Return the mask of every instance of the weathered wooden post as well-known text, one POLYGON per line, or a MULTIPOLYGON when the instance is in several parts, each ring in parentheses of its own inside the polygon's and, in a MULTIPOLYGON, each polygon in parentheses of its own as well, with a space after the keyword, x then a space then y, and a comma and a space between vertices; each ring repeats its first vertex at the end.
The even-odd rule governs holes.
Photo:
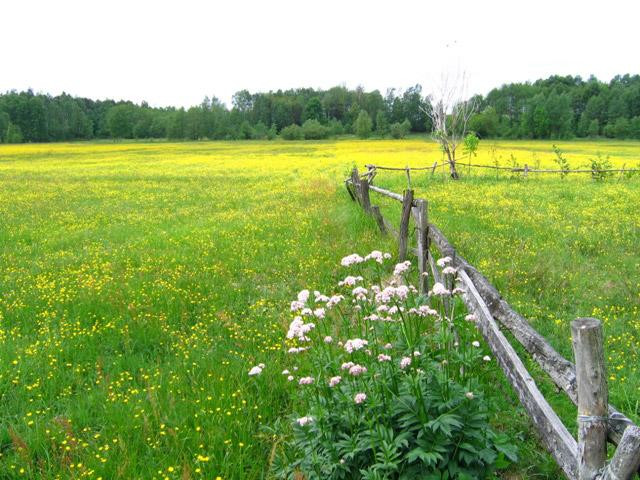
POLYGON ((621 440, 610 463, 605 470, 601 480, 631 480, 640 466, 640 427, 633 425, 625 429, 621 440))
POLYGON ((403 198, 401 219, 399 233, 399 251, 398 256, 400 262, 404 261, 407 255, 408 241, 408 231, 409 221, 413 204, 413 190, 409 189, 403 192, 403 198))
POLYGON ((411 182, 410 169, 408 165, 405 168, 405 170, 407 178, 408 186, 407 188, 410 190, 412 189, 411 182))
POLYGON ((357 167, 354 167, 351 174, 351 185, 353 190, 353 194, 358 202, 359 203, 361 203, 360 192, 360 184, 359 175, 357 167))
POLYGON ((383 218, 377 205, 373 205, 372 207, 371 205, 371 212, 375 219, 382 234, 383 235, 387 235, 388 232, 383 218))
POLYGON ((608 393, 604 358, 602 325, 599 320, 592 318, 578 318, 571 323, 573 346, 576 368, 576 376, 578 399, 578 480, 593 480, 601 473, 606 461, 607 418, 608 412, 608 393))
POLYGON ((433 165, 431 172, 431 176, 433 176, 438 165, 438 164, 437 160, 436 160, 433 165))
POLYGON ((429 253, 428 238, 428 223, 427 202, 423 199, 416 199, 417 221, 417 233, 416 237, 417 241, 417 250, 419 275, 418 286, 420 294, 425 294, 429 291, 428 284, 428 276, 429 262, 428 257, 429 253))
POLYGON ((528 164, 525 164, 524 167, 524 171, 523 175, 525 179, 529 176, 528 175, 529 169, 528 164))
POLYGON ((360 180, 360 197, 362 202, 362 206, 366 213, 371 213, 371 207, 369 191, 369 182, 368 178, 364 178, 360 180))

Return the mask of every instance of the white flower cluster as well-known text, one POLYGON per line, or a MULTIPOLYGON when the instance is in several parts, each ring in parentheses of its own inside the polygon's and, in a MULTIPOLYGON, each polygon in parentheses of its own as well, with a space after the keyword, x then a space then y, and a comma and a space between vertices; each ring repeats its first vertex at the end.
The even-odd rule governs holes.
POLYGON ((305 335, 315 328, 315 323, 304 323, 304 322, 301 316, 296 316, 290 324, 289 329, 286 335, 287 339, 291 339, 296 338, 304 343, 311 340, 305 335))
POLYGON ((363 281, 363 277, 361 276, 348 276, 343 280, 338 282, 338 285, 342 287, 343 286, 354 286, 357 282, 362 281, 363 281))
POLYGON ((409 291, 409 287, 402 285, 397 287, 390 286, 386 287, 375 295, 375 299, 377 303, 389 303, 394 297, 400 300, 404 300, 408 297, 409 291))
POLYGON ((411 263, 409 260, 396 264, 393 274, 394 276, 398 276, 402 275, 407 272, 411 265, 411 263))
POLYGON ((344 346, 345 350, 349 353, 353 353, 353 352, 361 349, 368 345, 368 341, 358 338, 354 338, 356 339, 348 339, 344 346))
POLYGON ((341 265, 345 267, 348 267, 352 265, 357 264, 364 262, 364 258, 363 258, 359 255, 355 253, 344 257, 343 257, 341 261, 341 265))
POLYGON ((381 251, 375 250, 370 253, 364 257, 364 261, 373 260, 377 262, 377 263, 382 264, 385 259, 389 259, 391 258, 391 254, 387 253, 382 253, 381 251))

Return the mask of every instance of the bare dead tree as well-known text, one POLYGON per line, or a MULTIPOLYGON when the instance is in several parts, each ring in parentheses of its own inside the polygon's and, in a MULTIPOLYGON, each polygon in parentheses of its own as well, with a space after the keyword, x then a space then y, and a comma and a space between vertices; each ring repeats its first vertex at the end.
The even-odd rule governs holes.
POLYGON ((467 134, 469 121, 477 108, 477 102, 473 99, 466 99, 466 77, 464 73, 456 76, 453 80, 444 74, 437 91, 429 97, 431 109, 425 111, 432 121, 433 130, 432 134, 434 139, 440 144, 443 151, 446 155, 449 166, 451 178, 458 180, 459 176, 456 167, 456 150, 467 134))

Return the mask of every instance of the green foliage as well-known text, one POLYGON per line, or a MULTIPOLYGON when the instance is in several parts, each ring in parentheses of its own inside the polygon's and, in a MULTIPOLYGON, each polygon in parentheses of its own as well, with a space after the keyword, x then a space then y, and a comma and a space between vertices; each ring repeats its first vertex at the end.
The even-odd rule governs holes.
POLYGON ((22 143, 24 139, 21 130, 19 126, 12 123, 9 123, 7 127, 6 133, 4 139, 5 143, 22 143))
POLYGON ((372 129, 372 121, 370 116, 365 110, 361 110, 355 122, 354 127, 354 132, 358 137, 363 138, 367 138, 371 135, 372 129))
POLYGON ((393 139, 401 139, 406 137, 409 132, 410 128, 410 124, 406 118, 402 123, 396 122, 390 125, 390 133, 393 139))
POLYGON ((341 135, 345 133, 345 130, 343 124, 338 120, 334 118, 333 118, 329 121, 328 126, 330 134, 330 135, 335 136, 341 135))
POLYGON ((613 172, 605 171, 613 168, 610 159, 609 155, 604 156, 601 152, 597 152, 595 158, 590 158, 589 166, 591 169, 591 176, 593 180, 598 181, 602 181, 609 177, 613 176, 613 172))
POLYGON ((563 152, 557 145, 553 144, 552 147, 555 157, 553 160, 561 171, 560 174, 561 179, 566 178, 570 169, 568 161, 565 156, 563 152))
POLYGON ((123 104, 112 107, 109 111, 108 110, 106 119, 108 128, 111 136, 114 138, 133 138, 133 128, 135 119, 134 116, 134 106, 127 104, 123 104))
MULTIPOLYGON (((301 339, 299 345, 310 347, 303 369, 297 371, 299 415, 292 417, 293 432, 276 467, 276 476, 288 478, 298 470, 307 478, 339 479, 362 478, 425 478, 478 479, 489 478, 496 469, 517 460, 516 449, 506 436, 495 433, 489 424, 489 402, 482 393, 478 377, 490 368, 477 341, 479 334, 473 322, 465 319, 461 301, 454 296, 445 300, 434 291, 429 298, 415 294, 411 287, 389 287, 378 296, 376 287, 358 283, 358 279, 378 281, 388 273, 375 261, 355 265, 355 282, 344 286, 346 297, 356 296, 356 305, 342 301, 337 308, 322 309, 322 317, 305 327, 299 316, 292 321, 287 338, 301 339), (381 322, 370 315, 394 318, 394 322, 381 322), (358 294, 353 290, 355 283, 367 287, 358 294), (400 307, 405 314, 397 315, 400 307)), ((445 285, 454 285, 456 274, 443 273, 445 285)), ((295 317, 305 305, 291 306, 295 317)), ((304 299, 309 292, 304 290, 298 298, 304 299)), ((382 263, 383 253, 377 252, 382 263)))
POLYGON ((282 129, 280 133, 281 137, 286 140, 300 140, 304 139, 304 133, 302 127, 296 124, 292 124, 282 129))
POLYGON ((302 130, 304 138, 308 140, 317 139, 326 139, 329 135, 329 128, 322 125, 319 121, 314 119, 311 119, 304 122, 302 126, 302 130))
POLYGON ((470 133, 466 135, 463 141, 463 153, 468 157, 477 156, 477 151, 479 144, 479 139, 475 133, 470 133))
POLYGON ((379 110, 376 115, 376 134, 383 137, 389 133, 389 123, 386 115, 384 111, 379 110))

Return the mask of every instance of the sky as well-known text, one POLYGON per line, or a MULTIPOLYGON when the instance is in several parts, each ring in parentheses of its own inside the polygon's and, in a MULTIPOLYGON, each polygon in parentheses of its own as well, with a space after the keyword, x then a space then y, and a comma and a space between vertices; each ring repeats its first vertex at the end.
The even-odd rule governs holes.
POLYGON ((621 1, 557 0, 393 1, 327 0, 217 1, 107 0, 58 1, 6 0, 0 10, 0 91, 28 89, 56 95, 62 92, 97 99, 145 101, 154 106, 188 106, 199 104, 205 96, 215 96, 230 105, 233 93, 244 88, 253 92, 303 87, 326 88, 337 85, 384 91, 389 87, 406 88, 419 82, 428 94, 444 75, 466 73, 468 93, 485 93, 505 83, 531 81, 554 74, 591 76, 607 81, 616 74, 640 73, 638 23, 640 4, 637 0, 621 1))

